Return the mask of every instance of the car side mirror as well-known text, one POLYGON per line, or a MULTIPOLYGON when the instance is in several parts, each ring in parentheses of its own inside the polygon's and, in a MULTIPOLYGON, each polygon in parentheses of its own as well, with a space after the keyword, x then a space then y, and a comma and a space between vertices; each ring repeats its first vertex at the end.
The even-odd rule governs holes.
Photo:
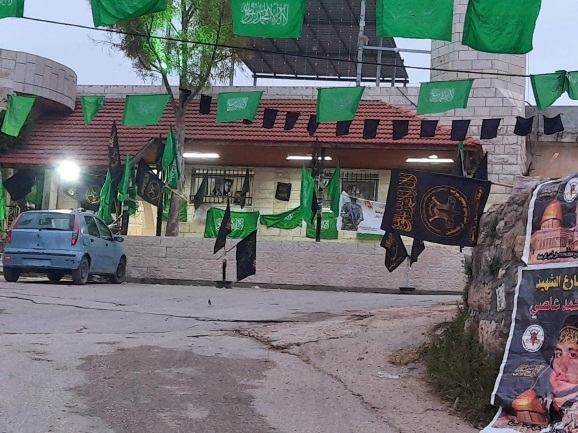
POLYGON ((124 242, 124 238, 120 236, 115 236, 114 239, 115 242, 124 242))

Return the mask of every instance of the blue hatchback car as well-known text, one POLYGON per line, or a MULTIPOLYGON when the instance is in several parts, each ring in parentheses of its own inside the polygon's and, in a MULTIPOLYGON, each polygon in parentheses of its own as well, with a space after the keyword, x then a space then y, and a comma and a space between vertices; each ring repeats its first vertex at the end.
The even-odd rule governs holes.
POLYGON ((89 275, 105 275, 112 283, 121 283, 125 277, 127 260, 122 244, 123 238, 114 236, 104 222, 93 214, 80 210, 42 210, 24 212, 18 216, 7 233, 7 242, 2 258, 4 277, 6 281, 13 282, 17 281, 21 274, 28 272, 45 273, 50 281, 57 282, 65 275, 71 275, 74 284, 86 284, 89 275))

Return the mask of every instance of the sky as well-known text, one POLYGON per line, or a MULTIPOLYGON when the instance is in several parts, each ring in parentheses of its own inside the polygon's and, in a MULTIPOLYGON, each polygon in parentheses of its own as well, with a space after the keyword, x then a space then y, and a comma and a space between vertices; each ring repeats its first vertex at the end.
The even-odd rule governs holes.
MULTIPOLYGON (((105 39, 103 33, 99 31, 75 28, 14 18, 0 19, 0 48, 31 53, 62 63, 75 71, 78 77, 78 84, 113 85, 146 84, 139 78, 123 55, 96 41, 105 39)), ((534 49, 528 56, 528 74, 547 73, 562 69, 570 71, 578 69, 578 56, 571 45, 578 44, 578 2, 574 0, 542 0, 542 7, 534 35, 534 49)), ((25 0, 25 17, 38 18, 88 26, 93 26, 89 0, 25 0)), ((401 48, 429 50, 432 46, 430 40, 415 40, 396 38, 397 46, 401 48)), ((406 65, 419 66, 429 66, 429 55, 401 53, 406 65)), ((429 72, 408 69, 410 84, 415 85, 429 80, 429 72)), ((328 82, 288 82, 284 83, 279 80, 259 80, 259 85, 328 85, 328 82)), ((234 81, 234 85, 252 85, 252 80, 247 72, 238 71, 234 81)), ((578 101, 572 101, 566 96, 562 96, 555 105, 578 105, 578 101)), ((530 102, 534 102, 530 90, 525 97, 530 102)))

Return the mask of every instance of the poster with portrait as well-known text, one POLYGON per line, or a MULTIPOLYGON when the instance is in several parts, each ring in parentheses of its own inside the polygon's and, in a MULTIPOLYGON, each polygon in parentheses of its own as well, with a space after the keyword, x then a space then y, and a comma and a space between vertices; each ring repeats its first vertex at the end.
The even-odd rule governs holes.
POLYGON ((578 264, 578 173, 555 181, 546 182, 538 186, 534 191, 529 207, 525 246, 522 259, 527 265, 549 265, 555 263, 571 263, 578 264))
POLYGON ((519 279, 514 298, 513 321, 500 371, 492 394, 491 403, 502 408, 491 423, 482 433, 544 432, 574 433, 578 431, 578 268, 554 264, 551 268, 519 268, 519 279))
POLYGON ((355 231, 362 234, 373 234, 382 236, 386 233, 380 227, 385 210, 385 203, 367 200, 350 196, 346 193, 342 191, 339 206, 339 215, 337 221, 337 226, 340 231, 355 231))

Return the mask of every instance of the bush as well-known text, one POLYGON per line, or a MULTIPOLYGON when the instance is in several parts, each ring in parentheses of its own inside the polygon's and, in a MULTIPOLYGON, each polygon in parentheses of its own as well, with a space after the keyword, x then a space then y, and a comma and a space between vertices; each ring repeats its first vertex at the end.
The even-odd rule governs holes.
POLYGON ((454 404, 456 411, 476 427, 488 424, 498 410, 489 403, 494 384, 499 372, 502 357, 494 354, 485 353, 474 332, 465 332, 465 324, 467 316, 467 310, 460 309, 457 316, 450 322, 443 325, 442 332, 434 336, 424 350, 424 358, 430 374, 430 385, 443 398, 454 404))

